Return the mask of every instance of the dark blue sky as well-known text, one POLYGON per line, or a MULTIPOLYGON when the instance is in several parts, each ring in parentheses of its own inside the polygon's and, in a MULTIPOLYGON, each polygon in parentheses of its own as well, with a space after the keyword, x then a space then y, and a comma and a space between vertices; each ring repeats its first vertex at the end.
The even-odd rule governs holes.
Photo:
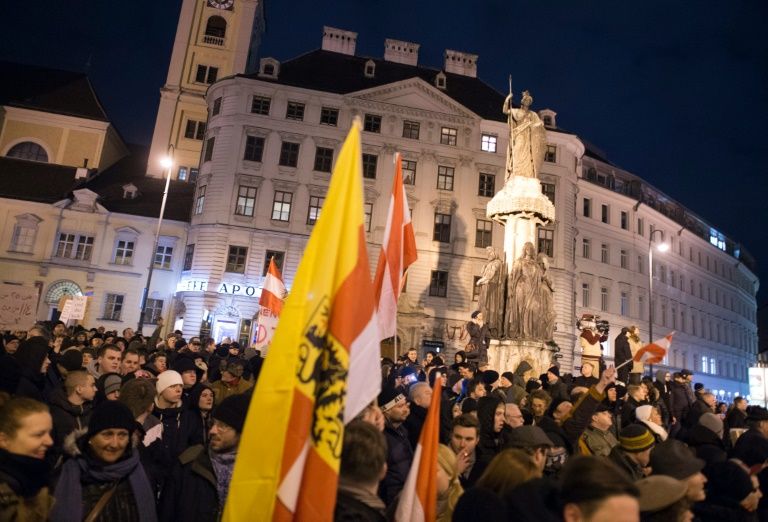
MULTIPOLYGON (((284 60, 319 47, 323 24, 358 31, 358 54, 382 56, 384 38, 391 37, 421 43, 420 63, 440 68, 445 47, 479 54, 479 76, 500 90, 506 90, 507 74, 512 74, 515 93, 528 88, 533 94, 536 108, 548 107, 558 111, 558 125, 577 133, 603 150, 613 162, 641 176, 741 243, 757 258, 763 286, 768 286, 768 215, 765 200, 768 195, 768 152, 763 130, 768 112, 768 38, 765 27, 768 5, 764 1, 626 2, 595 0, 534 1, 381 0, 266 0, 267 26, 261 53, 284 60)), ((161 86, 164 81, 181 0, 150 2, 87 2, 80 0, 39 0, 35 2, 3 2, 0 12, 0 58, 80 70, 90 61, 89 73, 110 117, 127 141, 149 142, 161 86)))

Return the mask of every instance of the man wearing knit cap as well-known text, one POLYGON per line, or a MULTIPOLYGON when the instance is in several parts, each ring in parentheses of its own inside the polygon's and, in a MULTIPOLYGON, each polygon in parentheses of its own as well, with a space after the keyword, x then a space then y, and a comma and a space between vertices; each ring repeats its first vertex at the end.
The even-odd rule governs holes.
POLYGON ((387 386, 379 394, 378 403, 385 418, 385 427, 384 434, 387 441, 387 472, 380 484, 379 495, 387 505, 391 504, 404 486, 413 458, 413 448, 409 440, 408 433, 403 423, 410 414, 410 408, 405 396, 398 389, 387 386))
POLYGON ((105 400, 116 400, 119 398, 120 390, 122 386, 122 377, 117 373, 104 373, 96 381, 97 390, 98 390, 95 400, 97 405, 105 400))
POLYGON ((630 424, 622 429, 619 435, 619 444, 612 449, 609 458, 614 464, 625 472, 633 481, 637 481, 650 474, 649 465, 652 450, 655 444, 655 439, 653 435, 644 425, 636 424, 630 424))
POLYGON ((560 400, 568 401, 570 397, 567 390, 567 386, 562 381, 560 377, 560 372, 558 367, 553 365, 553 366, 549 368, 546 374, 548 384, 545 388, 551 397, 553 401, 560 400))
POLYGON ((214 522, 220 520, 226 500, 237 454, 238 447, 250 403, 250 397, 241 394, 231 396, 221 401, 212 413, 213 423, 209 433, 210 437, 208 448, 202 445, 191 446, 180 455, 161 498, 159 519, 163 521, 194 520, 200 522, 214 522))
POLYGON ((245 363, 242 359, 235 357, 231 357, 220 362, 221 378, 217 381, 212 383, 212 388, 214 391, 216 398, 220 401, 230 396, 244 393, 251 388, 253 384, 249 381, 243 378, 245 363))
POLYGON ((680 441, 673 439, 669 439, 654 448, 651 454, 650 464, 653 475, 666 475, 685 482, 687 487, 686 497, 691 503, 700 502, 706 498, 705 487, 707 480, 702 471, 705 465, 704 461, 696 457, 690 448, 680 441))
POLYGON ((183 381, 179 372, 168 370, 159 375, 156 384, 157 394, 155 398, 155 406, 152 413, 163 425, 163 433, 162 438, 165 449, 173 458, 177 456, 191 444, 201 442, 197 440, 189 440, 192 430, 189 410, 182 407, 182 399, 183 381))

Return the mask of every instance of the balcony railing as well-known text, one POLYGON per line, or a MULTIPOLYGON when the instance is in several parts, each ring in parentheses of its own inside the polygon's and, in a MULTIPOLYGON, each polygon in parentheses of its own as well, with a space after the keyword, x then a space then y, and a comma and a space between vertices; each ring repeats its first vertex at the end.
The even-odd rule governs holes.
POLYGON ((204 43, 207 44, 219 46, 223 46, 225 41, 224 37, 221 37, 209 35, 204 35, 203 40, 204 43))

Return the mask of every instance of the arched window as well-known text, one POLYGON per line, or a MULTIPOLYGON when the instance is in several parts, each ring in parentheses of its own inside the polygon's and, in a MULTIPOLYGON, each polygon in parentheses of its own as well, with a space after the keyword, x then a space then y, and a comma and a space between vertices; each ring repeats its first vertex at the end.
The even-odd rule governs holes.
POLYGON ((226 33, 227 23, 225 19, 219 16, 211 16, 207 22, 205 33, 206 36, 211 36, 219 38, 224 38, 226 33))
POLYGON ((27 141, 28 142, 22 142, 15 145, 10 149, 6 155, 8 157, 34 161, 43 162, 48 162, 48 155, 44 148, 37 144, 36 143, 27 141))

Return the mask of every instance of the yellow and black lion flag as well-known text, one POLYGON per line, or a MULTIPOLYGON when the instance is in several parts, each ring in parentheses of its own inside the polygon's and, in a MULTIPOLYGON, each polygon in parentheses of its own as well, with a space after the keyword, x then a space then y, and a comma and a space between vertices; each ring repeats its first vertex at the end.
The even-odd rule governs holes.
POLYGON ((318 521, 333 520, 344 425, 377 396, 380 387, 379 344, 373 292, 364 231, 362 164, 359 118, 355 120, 338 157, 322 212, 309 239, 279 321, 270 350, 257 383, 242 435, 223 518, 225 522, 273 520, 318 521))

